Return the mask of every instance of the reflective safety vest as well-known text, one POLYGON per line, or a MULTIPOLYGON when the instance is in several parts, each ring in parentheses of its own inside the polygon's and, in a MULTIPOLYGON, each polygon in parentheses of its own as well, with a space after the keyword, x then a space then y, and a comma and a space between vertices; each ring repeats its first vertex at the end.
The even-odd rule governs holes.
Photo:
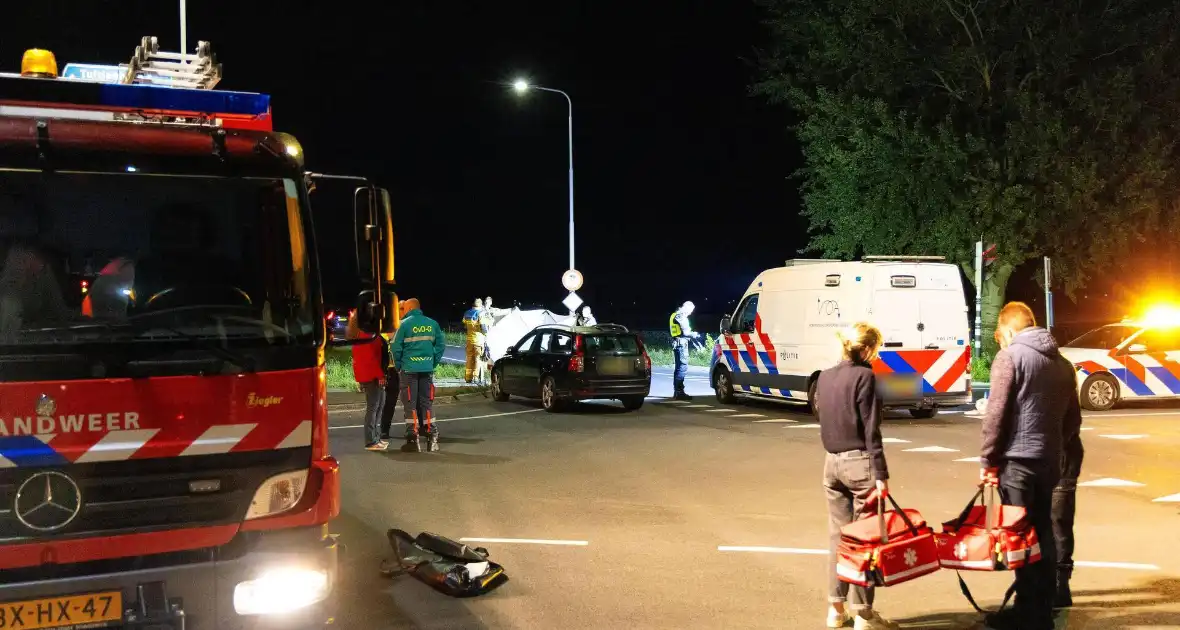
POLYGON ((677 338, 683 336, 683 331, 676 319, 678 312, 674 312, 671 316, 669 322, 670 334, 672 338, 677 338))

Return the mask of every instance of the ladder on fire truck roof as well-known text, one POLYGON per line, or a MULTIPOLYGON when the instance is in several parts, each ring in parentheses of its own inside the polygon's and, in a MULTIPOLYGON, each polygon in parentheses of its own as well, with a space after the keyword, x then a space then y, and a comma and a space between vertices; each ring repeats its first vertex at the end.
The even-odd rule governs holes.
POLYGON ((128 84, 161 86, 196 89, 213 89, 221 79, 221 65, 217 63, 209 42, 199 41, 195 54, 166 52, 160 51, 157 38, 149 36, 143 38, 127 66, 121 83, 128 84))

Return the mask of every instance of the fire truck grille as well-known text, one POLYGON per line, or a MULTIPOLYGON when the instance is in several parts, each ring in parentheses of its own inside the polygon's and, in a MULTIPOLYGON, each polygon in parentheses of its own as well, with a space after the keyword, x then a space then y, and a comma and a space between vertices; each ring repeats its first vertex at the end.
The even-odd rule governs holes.
MULTIPOLYGON (((51 469, 0 469, 0 544, 124 534, 241 522, 257 488, 266 479, 282 472, 308 468, 310 460, 310 447, 278 450, 144 460, 79 464, 51 469), (17 492, 26 481, 48 470, 67 475, 80 489, 81 505, 73 519, 63 526, 58 524, 66 518, 44 513, 25 517, 24 522, 18 515, 17 492)), ((74 506, 69 497, 61 497, 61 505, 68 509, 74 506)), ((30 509, 25 500, 18 506, 23 516, 30 509)), ((53 510, 69 516, 67 509, 51 506, 53 510)))

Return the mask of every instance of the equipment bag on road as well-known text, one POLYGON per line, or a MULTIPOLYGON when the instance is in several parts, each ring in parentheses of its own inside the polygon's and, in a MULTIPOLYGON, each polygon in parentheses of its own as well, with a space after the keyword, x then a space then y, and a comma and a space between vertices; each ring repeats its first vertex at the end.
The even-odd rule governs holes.
POLYGON ((464 544, 439 535, 423 532, 414 538, 402 530, 391 529, 386 533, 395 557, 382 562, 381 573, 389 578, 406 572, 436 590, 453 597, 473 597, 487 593, 503 584, 507 579, 502 566, 489 560, 487 550, 482 548, 471 548, 464 544))
POLYGON ((885 511, 886 499, 878 497, 866 503, 858 519, 842 528, 837 560, 837 576, 842 581, 861 586, 890 586, 903 583, 934 572, 940 568, 932 530, 917 510, 902 509, 890 494, 885 496, 894 509, 885 511), (877 515, 868 514, 875 504, 877 515))
POLYGON ((958 517, 943 524, 941 533, 936 534, 939 561, 944 568, 980 571, 1003 571, 1016 569, 1040 560, 1041 554, 1037 535, 1024 507, 1006 505, 996 501, 1001 491, 991 484, 983 484, 958 517))
MULTIPOLYGON (((1001 491, 996 485, 984 483, 958 517, 942 524, 942 532, 935 535, 940 565, 947 568, 980 571, 1003 571, 1017 569, 1041 560, 1041 553, 1037 535, 1024 507, 1003 505, 1001 491)), ((980 613, 986 612, 977 603, 963 577, 958 575, 959 588, 973 608, 980 613)), ((998 610, 1003 610, 1015 592, 1016 583, 1006 592, 998 610)))

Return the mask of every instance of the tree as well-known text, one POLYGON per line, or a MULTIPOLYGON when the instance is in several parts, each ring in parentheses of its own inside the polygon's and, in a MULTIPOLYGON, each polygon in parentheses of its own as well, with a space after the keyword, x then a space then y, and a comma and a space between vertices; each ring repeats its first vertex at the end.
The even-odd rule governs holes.
POLYGON ((1009 279, 1018 265, 1043 255, 1053 256, 1057 275, 1069 295, 1132 248, 1154 236, 1180 234, 1180 175, 1176 168, 1180 87, 1174 68, 1180 59, 1180 45, 1172 28, 1180 14, 1171 2, 893 0, 848 0, 836 4, 797 0, 763 0, 773 44, 761 57, 762 75, 755 92, 791 106, 802 116, 796 131, 807 161, 798 174, 812 238, 808 248, 829 257, 856 257, 867 254, 939 254, 960 265, 973 280, 973 243, 981 237, 997 245, 998 258, 982 288, 987 344, 1009 279))

